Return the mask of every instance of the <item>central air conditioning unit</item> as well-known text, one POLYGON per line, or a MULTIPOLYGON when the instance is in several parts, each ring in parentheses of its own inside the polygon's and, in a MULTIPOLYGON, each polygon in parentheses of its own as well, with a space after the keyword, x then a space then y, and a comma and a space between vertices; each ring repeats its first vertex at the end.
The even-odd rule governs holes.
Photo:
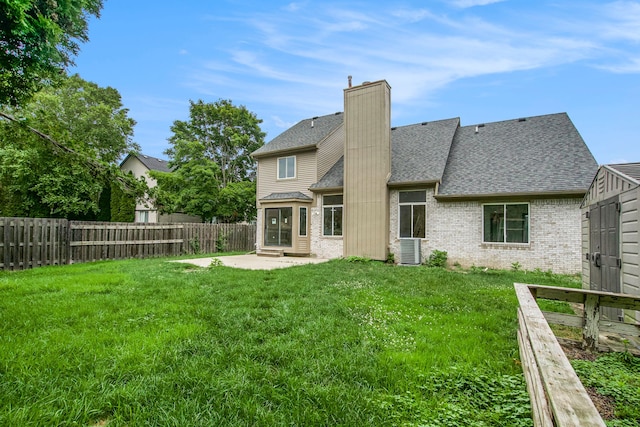
POLYGON ((400 264, 413 265, 420 265, 422 260, 421 255, 421 243, 420 239, 400 239, 400 264))

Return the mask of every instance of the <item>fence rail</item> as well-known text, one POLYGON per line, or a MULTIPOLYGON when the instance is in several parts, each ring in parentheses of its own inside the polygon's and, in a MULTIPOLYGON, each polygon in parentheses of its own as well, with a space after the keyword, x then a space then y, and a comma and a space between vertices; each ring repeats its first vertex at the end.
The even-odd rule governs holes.
POLYGON ((194 224, 188 223, 154 224, 69 221, 62 219, 32 218, 5 218, 0 218, 0 270, 22 270, 48 265, 56 265, 115 259, 138 258, 235 251, 251 251, 255 249, 256 229, 255 225, 245 224, 194 224))
POLYGON ((619 334, 633 340, 640 338, 640 325, 623 323, 601 318, 600 306, 631 310, 640 310, 640 297, 634 295, 620 294, 580 289, 520 284, 514 284, 519 303, 518 314, 519 325, 518 338, 522 364, 531 401, 534 422, 534 426, 601 426, 605 425, 568 360, 549 326, 550 323, 582 328, 582 347, 594 351, 599 349, 608 350, 612 349, 599 344, 599 334, 605 332, 619 334), (574 315, 541 311, 536 300, 540 298, 582 304, 583 308, 581 315, 574 315))
POLYGON ((534 425, 548 427, 590 426, 604 427, 605 424, 552 332, 529 287, 524 284, 514 284, 519 304, 518 313, 519 328, 518 337, 520 356, 530 398, 534 425))

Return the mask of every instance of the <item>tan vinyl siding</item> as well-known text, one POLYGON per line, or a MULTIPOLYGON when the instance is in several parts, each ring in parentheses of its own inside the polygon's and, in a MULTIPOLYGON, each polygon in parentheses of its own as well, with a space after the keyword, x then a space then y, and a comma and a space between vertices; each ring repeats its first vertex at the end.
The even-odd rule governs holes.
POLYGON ((257 200, 263 198, 273 193, 296 192, 298 191, 313 198, 313 194, 307 189, 318 180, 316 170, 316 151, 310 151, 293 154, 296 158, 296 178, 277 180, 277 160, 281 157, 288 157, 289 155, 259 158, 258 162, 257 200))
POLYGON ((317 156, 318 160, 318 179, 321 179, 340 158, 344 153, 344 142, 345 138, 344 125, 341 126, 328 136, 326 140, 321 143, 318 148, 318 152, 317 156))
POLYGON ((589 254, 590 250, 590 238, 589 219, 586 214, 589 212, 589 208, 587 207, 581 209, 581 239, 582 273, 582 280, 584 289, 590 289, 590 260, 587 258, 589 254))
POLYGON ((390 173, 390 89, 386 81, 382 81, 345 90, 345 149, 344 210, 344 256, 361 256, 381 260, 386 259, 388 247, 389 211, 387 180, 390 173))
POLYGON ((631 294, 640 295, 640 207, 640 186, 635 189, 630 191, 620 193, 621 213, 620 225, 622 250, 621 251, 623 263, 622 276, 622 292, 631 294))

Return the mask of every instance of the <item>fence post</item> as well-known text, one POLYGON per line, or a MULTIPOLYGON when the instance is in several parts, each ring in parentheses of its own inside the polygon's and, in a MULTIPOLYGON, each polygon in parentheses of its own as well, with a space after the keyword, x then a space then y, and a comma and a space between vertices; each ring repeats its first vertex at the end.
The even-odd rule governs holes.
POLYGON ((585 348, 591 351, 595 351, 597 347, 599 335, 599 321, 600 317, 599 302, 599 296, 596 295, 589 294, 585 296, 584 309, 584 313, 585 321, 583 331, 583 344, 585 348))

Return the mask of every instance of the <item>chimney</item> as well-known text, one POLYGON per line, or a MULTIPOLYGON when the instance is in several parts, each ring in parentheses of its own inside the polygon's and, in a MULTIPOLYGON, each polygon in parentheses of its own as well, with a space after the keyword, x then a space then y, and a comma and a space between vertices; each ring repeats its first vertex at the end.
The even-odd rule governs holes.
POLYGON ((390 85, 384 80, 344 89, 344 121, 345 137, 344 160, 344 234, 343 238, 344 256, 359 256, 379 260, 386 260, 388 250, 389 228, 389 201, 387 183, 391 170, 390 90, 390 85))

